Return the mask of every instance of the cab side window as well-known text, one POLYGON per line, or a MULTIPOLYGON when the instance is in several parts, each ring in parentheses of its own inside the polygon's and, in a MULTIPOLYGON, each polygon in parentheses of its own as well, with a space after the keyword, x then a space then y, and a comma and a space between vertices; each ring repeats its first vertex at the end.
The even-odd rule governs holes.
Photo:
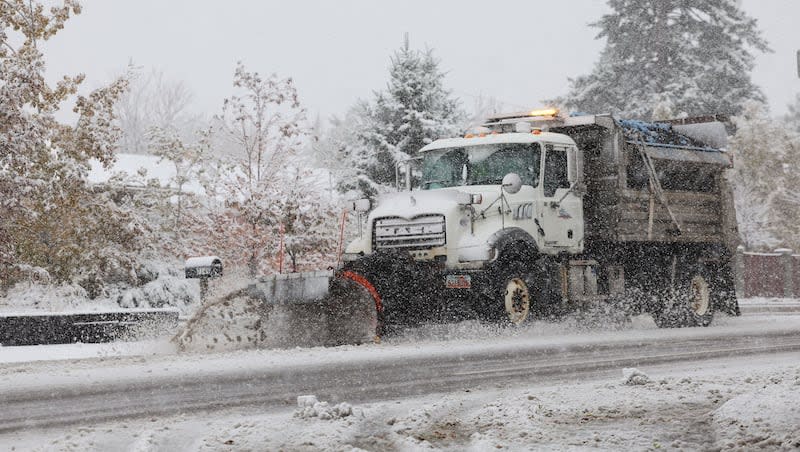
POLYGON ((544 183, 543 185, 545 197, 553 197, 558 188, 570 188, 568 177, 568 160, 566 150, 555 149, 552 145, 546 145, 546 151, 544 169, 544 183))

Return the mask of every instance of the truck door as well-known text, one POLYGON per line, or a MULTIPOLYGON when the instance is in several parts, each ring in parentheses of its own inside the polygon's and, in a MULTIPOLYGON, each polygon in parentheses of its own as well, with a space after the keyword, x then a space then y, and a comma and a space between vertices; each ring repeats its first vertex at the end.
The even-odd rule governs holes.
POLYGON ((579 251, 581 247, 584 233, 582 199, 578 191, 570 188, 578 181, 577 149, 573 146, 546 144, 543 159, 543 197, 537 212, 540 217, 539 221, 545 234, 543 238, 545 251, 579 251))

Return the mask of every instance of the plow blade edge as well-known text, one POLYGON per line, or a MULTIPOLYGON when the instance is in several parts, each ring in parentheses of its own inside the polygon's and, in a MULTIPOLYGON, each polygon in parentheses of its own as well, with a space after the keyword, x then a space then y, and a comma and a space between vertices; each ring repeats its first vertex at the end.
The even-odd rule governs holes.
POLYGON ((282 336, 298 345, 328 345, 355 344, 374 341, 381 335, 381 307, 380 296, 367 279, 357 273, 346 271, 337 273, 331 272, 302 273, 264 277, 248 288, 249 295, 263 304, 266 325, 284 329, 282 336))

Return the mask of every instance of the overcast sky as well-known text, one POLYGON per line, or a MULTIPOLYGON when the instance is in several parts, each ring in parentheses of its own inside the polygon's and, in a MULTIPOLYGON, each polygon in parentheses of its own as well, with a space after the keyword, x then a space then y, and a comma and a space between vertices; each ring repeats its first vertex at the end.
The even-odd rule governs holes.
MULTIPOLYGON (((438 1, 408 0, 395 2, 343 0, 332 1, 158 0, 82 0, 84 10, 47 46, 48 76, 85 72, 88 88, 97 87, 124 69, 129 61, 148 69, 162 69, 168 78, 185 82, 194 93, 193 110, 207 114, 217 113, 224 97, 230 95, 235 61, 242 60, 250 70, 294 77, 304 106, 314 115, 342 114, 357 98, 367 98, 387 83, 390 54, 402 44, 404 32, 409 32, 412 48, 432 47, 447 75, 446 84, 471 110, 476 96, 494 97, 516 110, 540 106, 542 100, 566 93, 568 79, 590 71, 604 42, 593 39, 598 30, 586 26, 607 11, 605 0, 533 1, 438 1)), ((774 114, 785 114, 787 104, 800 90, 795 53, 800 47, 800 0, 742 0, 743 9, 756 18, 775 53, 757 56, 753 78, 765 91, 774 114)))

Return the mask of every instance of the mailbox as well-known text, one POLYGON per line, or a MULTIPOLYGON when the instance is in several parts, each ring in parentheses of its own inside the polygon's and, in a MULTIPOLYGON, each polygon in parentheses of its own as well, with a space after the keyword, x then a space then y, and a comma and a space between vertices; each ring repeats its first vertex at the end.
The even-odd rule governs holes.
POLYGON ((223 266, 220 258, 216 256, 201 256, 199 257, 192 257, 186 260, 185 265, 185 278, 217 278, 223 276, 223 266))

